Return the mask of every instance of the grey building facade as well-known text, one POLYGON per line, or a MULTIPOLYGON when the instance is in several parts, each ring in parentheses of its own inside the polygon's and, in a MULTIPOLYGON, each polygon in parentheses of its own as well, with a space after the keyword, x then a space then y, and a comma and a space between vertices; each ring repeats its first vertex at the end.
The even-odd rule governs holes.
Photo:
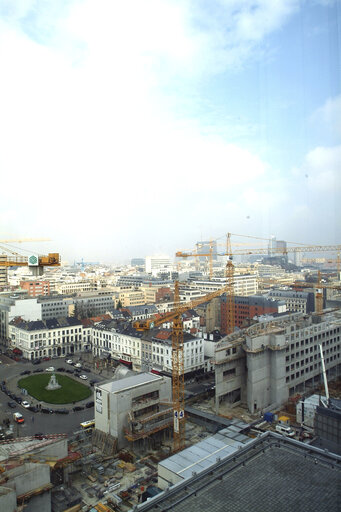
POLYGON ((217 344, 215 354, 216 392, 216 409, 222 401, 234 404, 245 403, 251 413, 268 408, 281 406, 292 395, 313 388, 321 382, 321 363, 319 345, 322 344, 328 378, 333 379, 341 374, 341 311, 326 313, 322 316, 298 314, 288 315, 270 322, 263 322, 244 330, 230 334, 217 344))

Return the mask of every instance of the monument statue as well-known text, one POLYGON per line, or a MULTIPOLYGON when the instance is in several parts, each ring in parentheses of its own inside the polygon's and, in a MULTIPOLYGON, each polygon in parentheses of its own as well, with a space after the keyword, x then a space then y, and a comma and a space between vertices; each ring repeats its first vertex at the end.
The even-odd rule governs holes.
POLYGON ((56 377, 54 373, 45 389, 50 390, 55 390, 61 388, 61 385, 59 385, 56 377))

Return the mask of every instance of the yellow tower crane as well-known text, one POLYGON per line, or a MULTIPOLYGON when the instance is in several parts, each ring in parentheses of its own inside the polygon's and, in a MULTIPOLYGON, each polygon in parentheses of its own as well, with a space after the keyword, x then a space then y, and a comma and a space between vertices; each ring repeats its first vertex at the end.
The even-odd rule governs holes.
POLYGON ((183 327, 182 314, 188 310, 211 300, 227 292, 227 285, 216 291, 188 302, 181 304, 179 298, 179 284, 176 280, 175 285, 175 309, 161 316, 134 322, 133 327, 139 331, 145 331, 169 322, 173 322, 172 337, 172 383, 173 403, 174 425, 173 452, 177 452, 181 450, 185 447, 185 418, 184 409, 185 405, 184 394, 184 368, 183 339, 183 327))
MULTIPOLYGON (((301 245, 303 246, 289 247, 278 247, 272 248, 272 252, 280 254, 285 255, 292 252, 330 252, 335 251, 340 252, 341 246, 339 245, 311 245, 307 246, 301 245)), ((318 280, 316 285, 310 285, 300 284, 300 286, 308 286, 316 288, 315 301, 315 308, 317 314, 322 314, 323 308, 323 295, 322 290, 325 286, 321 282, 321 274, 319 270, 318 275, 318 280)), ((255 249, 241 250, 236 250, 234 255, 268 254, 268 249, 255 249)))

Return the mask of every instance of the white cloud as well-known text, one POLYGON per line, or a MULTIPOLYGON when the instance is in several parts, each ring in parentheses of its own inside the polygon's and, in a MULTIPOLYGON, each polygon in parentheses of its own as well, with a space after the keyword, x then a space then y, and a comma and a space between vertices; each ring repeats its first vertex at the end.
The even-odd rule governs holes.
POLYGON ((341 137, 341 95, 327 99, 326 102, 313 113, 310 119, 312 124, 320 128, 322 124, 324 130, 328 129, 333 133, 341 137))
MULTIPOLYGON (((12 12, 13 25, 2 23, 0 37, 2 78, 0 84, 0 139, 2 143, 0 162, 3 188, 6 192, 8 211, 18 211, 17 234, 21 236, 48 236, 75 253, 91 245, 94 251, 105 248, 110 262, 110 251, 129 254, 151 245, 163 251, 162 243, 179 237, 179 247, 188 245, 188 237, 203 227, 207 237, 226 232, 232 223, 244 222, 248 215, 255 224, 264 222, 271 210, 287 201, 286 191, 267 164, 259 156, 216 135, 213 128, 205 136, 199 119, 186 117, 175 105, 174 111, 168 106, 167 87, 170 82, 180 95, 183 83, 189 84, 201 76, 241 66, 258 51, 264 38, 273 31, 280 29, 297 7, 297 1, 279 0, 194 2, 190 1, 108 1, 88 0, 71 4, 49 20, 47 11, 34 10, 34 39, 19 29, 36 4, 17 3, 17 11, 12 12), (45 45, 38 43, 41 30, 45 45), (119 240, 115 249, 112 240, 119 240)), ((15 230, 15 217, 3 217, 11 229, 15 230)), ((319 162, 317 154, 305 163, 313 167, 319 162)))
POLYGON ((318 147, 309 152, 306 157, 303 166, 303 170, 308 180, 309 187, 314 190, 322 193, 327 192, 334 194, 341 189, 341 176, 340 172, 341 158, 341 145, 334 147, 318 147))

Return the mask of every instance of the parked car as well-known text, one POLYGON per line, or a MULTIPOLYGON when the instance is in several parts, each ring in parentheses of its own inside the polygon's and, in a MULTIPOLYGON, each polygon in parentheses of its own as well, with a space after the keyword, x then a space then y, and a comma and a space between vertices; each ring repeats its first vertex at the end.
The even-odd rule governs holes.
POLYGON ((12 401, 10 401, 6 404, 11 408, 16 408, 17 405, 16 402, 12 401))
POLYGON ((41 408, 41 412, 45 414, 50 414, 54 413, 54 410, 49 408, 41 408))
POLYGON ((13 415, 13 420, 17 423, 24 423, 24 418, 19 412, 15 412, 13 415))
POLYGON ((74 408, 73 406, 73 411, 75 412, 79 411, 84 410, 84 406, 75 406, 74 408))
POLYGON ((19 404, 21 404, 23 400, 21 397, 14 395, 11 397, 19 404))
POLYGON ((85 375, 83 374, 78 377, 83 380, 87 380, 89 378, 85 375))
POLYGON ((33 373, 40 373, 44 371, 42 368, 38 368, 38 369, 33 370, 33 373))
POLYGON ((33 365, 37 365, 41 363, 41 359, 34 359, 32 362, 33 365))
POLYGON ((47 372, 54 372, 55 370, 56 369, 52 366, 47 368, 44 370, 47 372))
POLYGON ((30 406, 30 403, 27 401, 25 400, 21 402, 22 407, 26 408, 27 410, 30 406))
POLYGON ((60 372, 65 372, 66 370, 64 369, 66 368, 61 367, 57 368, 57 371, 60 372))
POLYGON ((38 412, 39 412, 39 411, 38 407, 31 405, 29 405, 31 406, 27 409, 35 413, 38 412))
POLYGON ((66 371, 65 369, 66 373, 73 374, 74 372, 74 371, 70 369, 66 369, 66 371))
POLYGON ((48 361, 52 358, 51 357, 45 356, 44 358, 43 356, 43 361, 48 361))
POLYGON ((89 401, 91 402, 86 403, 86 408, 90 408, 94 407, 94 401, 89 401))
POLYGON ((27 375, 31 374, 31 371, 29 370, 25 370, 21 372, 20 375, 27 375))
POLYGON ((58 414, 69 414, 69 410, 67 409, 56 409, 54 412, 58 414))
POLYGON ((74 364, 75 368, 81 368, 82 367, 81 363, 77 362, 79 363, 74 364))
POLYGON ((68 364, 73 365, 73 361, 71 359, 67 359, 65 362, 68 364))
POLYGON ((93 380, 90 380, 90 385, 93 386, 99 381, 95 379, 91 379, 93 380))

